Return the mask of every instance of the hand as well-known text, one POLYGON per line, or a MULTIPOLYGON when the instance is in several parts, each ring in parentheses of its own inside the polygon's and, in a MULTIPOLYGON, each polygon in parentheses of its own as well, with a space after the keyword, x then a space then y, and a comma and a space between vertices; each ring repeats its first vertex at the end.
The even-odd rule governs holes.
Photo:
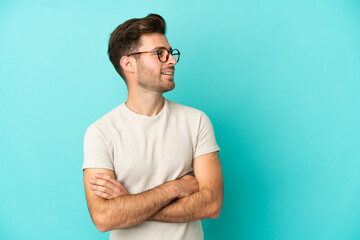
POLYGON ((179 191, 179 198, 183 198, 191 195, 194 193, 199 191, 199 187, 198 182, 194 176, 190 175, 186 175, 181 178, 177 180, 176 179, 178 189, 179 191))
POLYGON ((114 178, 111 176, 104 174, 100 173, 96 173, 95 178, 91 178, 89 179, 90 185, 90 189, 94 191, 97 196, 107 199, 111 199, 125 195, 126 195, 130 194, 128 192, 123 185, 114 178))

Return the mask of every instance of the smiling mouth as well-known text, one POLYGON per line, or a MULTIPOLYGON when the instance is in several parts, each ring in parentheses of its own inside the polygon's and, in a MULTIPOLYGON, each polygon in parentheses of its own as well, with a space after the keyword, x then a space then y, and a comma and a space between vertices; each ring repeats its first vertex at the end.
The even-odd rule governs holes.
POLYGON ((161 72, 162 75, 168 75, 173 76, 174 74, 174 72, 161 72))

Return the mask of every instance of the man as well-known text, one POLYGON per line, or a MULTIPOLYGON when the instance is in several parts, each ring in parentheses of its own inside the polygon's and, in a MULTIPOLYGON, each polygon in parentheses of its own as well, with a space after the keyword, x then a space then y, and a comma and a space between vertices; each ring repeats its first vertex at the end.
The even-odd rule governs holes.
POLYGON ((162 94, 175 88, 174 77, 175 66, 179 60, 180 51, 171 48, 165 35, 165 20, 160 16, 153 13, 144 18, 129 20, 117 27, 111 35, 109 43, 108 53, 111 61, 117 71, 125 81, 128 89, 128 100, 95 122, 87 129, 84 140, 84 181, 87 203, 92 220, 100 232, 112 231, 109 239, 204 239, 200 219, 217 218, 220 214, 223 197, 223 187, 222 172, 218 154, 219 150, 210 120, 203 112, 165 99, 162 94))

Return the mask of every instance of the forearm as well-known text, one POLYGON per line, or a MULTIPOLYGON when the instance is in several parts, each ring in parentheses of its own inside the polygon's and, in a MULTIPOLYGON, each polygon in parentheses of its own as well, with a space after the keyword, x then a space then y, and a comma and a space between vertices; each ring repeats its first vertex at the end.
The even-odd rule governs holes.
POLYGON ((139 194, 130 195, 126 195, 109 200, 98 198, 89 208, 91 214, 94 222, 98 229, 103 232, 115 229, 130 227, 141 223, 146 220, 172 201, 178 197, 176 193, 166 182, 165 184, 139 194))
POLYGON ((152 216, 149 220, 167 222, 186 222, 209 218, 217 218, 220 214, 222 202, 222 193, 216 193, 208 188, 203 188, 198 192, 191 195, 185 198, 179 199, 168 205, 152 216))

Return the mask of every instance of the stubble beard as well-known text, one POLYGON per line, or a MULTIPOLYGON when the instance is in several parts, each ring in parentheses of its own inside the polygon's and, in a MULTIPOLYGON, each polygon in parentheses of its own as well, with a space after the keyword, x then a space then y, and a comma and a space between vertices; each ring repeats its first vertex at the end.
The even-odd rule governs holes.
POLYGON ((162 75, 160 73, 150 69, 144 67, 139 68, 143 70, 139 71, 138 72, 138 86, 139 86, 144 89, 160 93, 164 93, 172 90, 175 88, 175 84, 174 79, 170 82, 167 80, 163 80, 161 79, 162 75))

